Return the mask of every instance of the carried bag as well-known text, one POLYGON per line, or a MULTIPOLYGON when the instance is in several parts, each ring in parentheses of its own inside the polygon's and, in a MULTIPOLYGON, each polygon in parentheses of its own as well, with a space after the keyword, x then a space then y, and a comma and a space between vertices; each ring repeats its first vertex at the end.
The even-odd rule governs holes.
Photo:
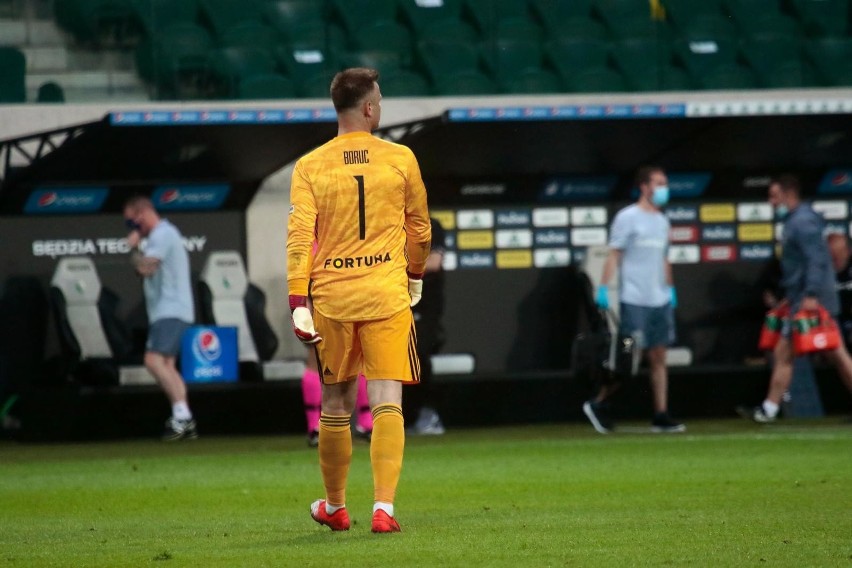
POLYGON ((821 306, 816 310, 799 310, 794 316, 792 322, 792 339, 794 354, 800 355, 836 349, 840 344, 841 339, 837 324, 828 312, 821 306))
POLYGON ((764 321, 760 334, 758 346, 760 350, 769 351, 773 350, 781 337, 781 332, 785 318, 789 317, 789 305, 785 302, 783 302, 767 312, 764 321))

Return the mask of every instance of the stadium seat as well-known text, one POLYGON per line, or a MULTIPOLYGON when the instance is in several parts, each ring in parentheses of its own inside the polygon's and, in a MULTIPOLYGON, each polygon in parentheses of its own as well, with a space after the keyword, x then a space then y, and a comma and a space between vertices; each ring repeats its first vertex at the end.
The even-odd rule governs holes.
POLYGON ((673 24, 676 29, 681 30, 687 28, 694 19, 699 18, 707 18, 711 19, 725 16, 723 5, 723 0, 665 0, 665 9, 668 20, 673 24))
POLYGON ((252 47, 272 52, 279 42, 276 37, 276 33, 271 27, 255 21, 246 21, 234 25, 223 30, 219 43, 220 47, 236 47, 241 48, 248 47, 252 47))
POLYGON ((418 42, 418 54, 421 65, 434 85, 439 83, 444 75, 471 71, 478 71, 479 63, 479 51, 468 42, 455 40, 445 40, 425 39, 418 42))
POLYGON ((583 17, 571 17, 557 21, 553 21, 546 25, 547 37, 555 40, 566 39, 587 39, 604 40, 608 39, 609 35, 608 31, 600 21, 594 18, 582 16, 583 17))
POLYGON ((219 96, 230 98, 237 96, 239 83, 246 77, 274 72, 275 64, 271 54, 264 50, 253 48, 236 48, 232 47, 213 50, 210 55, 213 78, 216 83, 216 91, 219 96))
POLYGON ((342 23, 343 27, 351 38, 361 33, 364 27, 380 21, 395 22, 397 15, 397 7, 396 0, 330 0, 333 16, 342 23))
POLYGON ((532 15, 529 10, 525 1, 513 0, 465 0, 464 13, 467 17, 479 31, 482 36, 490 36, 498 21, 509 18, 531 19, 532 15))
POLYGON ((609 49, 609 43, 604 41, 595 39, 575 38, 566 37, 561 39, 548 42, 545 47, 545 58, 549 65, 556 70, 563 82, 567 82, 574 73, 586 68, 599 68, 607 65, 609 49))
POLYGON ((296 81, 296 86, 299 96, 303 98, 329 99, 330 95, 330 85, 335 71, 331 71, 327 73, 322 73, 307 77, 300 80, 296 81))
POLYGON ((501 83, 501 87, 505 93, 516 94, 551 94, 564 92, 565 89, 562 81, 558 75, 550 71, 533 69, 527 69, 512 77, 506 77, 501 83))
POLYGON ((693 40, 713 38, 714 39, 720 38, 722 39, 737 40, 739 36, 737 29, 729 17, 722 15, 718 15, 703 14, 688 19, 675 31, 680 38, 693 40))
POLYGON ((375 69, 382 75, 396 73, 404 68, 400 53, 394 51, 377 50, 373 51, 355 51, 349 52, 340 56, 339 60, 341 68, 358 67, 365 67, 375 69))
POLYGON ((324 26, 326 19, 325 3, 314 0, 279 0, 266 3, 261 10, 264 20, 283 38, 289 40, 294 33, 298 33, 298 28, 306 26, 324 26))
POLYGON ((207 30, 197 25, 188 23, 177 23, 160 30, 155 37, 144 40, 136 49, 136 64, 139 75, 157 88, 158 99, 174 94, 182 83, 206 79, 210 72, 210 63, 209 54, 212 47, 212 40, 207 30))
POLYGON ((753 70, 760 85, 767 88, 787 88, 802 87, 806 84, 802 58, 802 49, 798 39, 787 36, 758 36, 742 42, 740 50, 745 60, 753 70))
POLYGON ((509 17, 497 21, 483 37, 496 40, 511 40, 540 41, 543 34, 542 28, 535 22, 527 18, 509 17))
POLYGON ((480 71, 472 70, 460 71, 441 75, 435 84, 435 94, 445 96, 468 96, 498 94, 499 90, 496 84, 487 76, 480 71))
POLYGON ((378 21, 371 24, 365 25, 362 30, 350 37, 350 45, 359 51, 391 51, 397 53, 403 66, 409 66, 413 59, 413 48, 411 32, 404 25, 391 21, 378 21))
POLYGON ((594 0, 593 7, 593 13, 604 22, 612 37, 616 39, 631 37, 653 37, 658 35, 665 26, 663 22, 653 19, 649 2, 642 0, 594 0))
POLYGON ((668 65, 660 68, 659 73, 660 91, 689 91, 696 88, 689 74, 682 68, 675 65, 668 65))
POLYGON ((531 13, 536 17, 540 24, 546 27, 553 22, 575 17, 586 18, 591 17, 592 0, 529 0, 529 5, 531 13))
POLYGON ((426 40, 458 40, 470 42, 478 42, 480 37, 478 31, 466 22, 459 20, 444 20, 426 23, 417 37, 426 40))
POLYGON ((331 39, 339 28, 328 26, 321 22, 314 22, 294 29, 288 45, 279 45, 273 52, 278 68, 297 83, 297 90, 301 91, 300 83, 319 75, 327 76, 329 81, 331 76, 338 66, 338 54, 344 51, 342 39, 331 39))
POLYGON ((403 19, 420 39, 431 37, 424 30, 433 26, 452 25, 456 22, 461 21, 463 4, 463 0, 399 0, 399 5, 403 19))
POLYGON ((54 13, 58 24, 67 31, 80 43, 97 45, 106 44, 123 44, 131 28, 135 16, 129 0, 56 0, 54 7, 54 13))
POLYGON ((736 42, 726 38, 705 38, 700 37, 690 40, 685 39, 677 40, 674 45, 675 56, 682 64, 692 79, 693 83, 700 84, 702 76, 718 66, 725 65, 733 65, 737 62, 738 52, 736 42))
POLYGON ((258 22, 262 21, 261 4, 259 0, 199 0, 201 21, 207 25, 216 37, 221 38, 226 30, 237 24, 247 22, 258 22))
POLYGON ((700 76, 698 83, 701 88, 709 90, 723 90, 752 89, 757 88, 758 84, 756 78, 749 68, 738 64, 725 64, 715 66, 700 76))
POLYGON ((269 99, 289 99, 296 98, 296 90, 293 82, 289 79, 277 73, 265 73, 263 74, 253 75, 243 78, 239 81, 236 98, 245 100, 248 99, 258 100, 269 99))
POLYGON ((846 38, 824 38, 811 40, 806 45, 805 53, 815 72, 818 83, 825 86, 839 86, 852 85, 852 39, 846 38))
POLYGON ((529 69, 541 70, 543 63, 543 55, 541 46, 538 42, 517 40, 500 40, 491 42, 483 42, 480 52, 482 58, 494 78, 500 83, 506 78, 511 77, 529 69))
POLYGON ((753 38, 763 36, 784 36, 797 37, 802 33, 797 21, 781 11, 780 5, 777 0, 726 0, 726 8, 740 31, 740 35, 746 38, 753 38))
POLYGON ((249 281, 241 255, 236 251, 216 251, 210 253, 202 270, 199 283, 200 313, 202 323, 209 325, 232 326, 237 328, 241 380, 252 379, 262 379, 261 361, 267 361, 271 359, 278 347, 278 339, 268 322, 265 312, 266 299, 264 293, 249 281))
POLYGON ((397 70, 399 71, 389 73, 380 77, 382 95, 385 97, 424 97, 432 94, 429 82, 421 75, 415 72, 406 70, 397 70))
POLYGON ((829 36, 836 37, 845 36, 849 30, 849 0, 789 0, 793 11, 808 36, 816 38, 829 36))
POLYGON ((573 75, 567 83, 568 91, 579 93, 611 93, 624 92, 626 88, 625 82, 622 76, 617 72, 607 67, 601 67, 599 68, 587 68, 573 75))
POLYGON ((653 91, 664 90, 664 82, 662 77, 672 62, 672 51, 671 44, 667 41, 662 41, 655 38, 630 38, 614 43, 612 47, 612 57, 616 67, 622 74, 629 89, 635 91, 653 91))
POLYGON ((164 28, 176 23, 195 23, 198 16, 198 0, 183 0, 179 2, 172 0, 131 0, 131 7, 132 15, 144 36, 150 38, 164 28))
POLYGON ((0 103, 18 103, 26 101, 26 87, 25 83, 26 63, 26 58, 23 52, 15 47, 7 46, 0 46, 0 103))
POLYGON ((57 83, 53 81, 49 81, 40 85, 37 93, 36 102, 41 103, 61 103, 65 102, 65 97, 63 88, 57 83))

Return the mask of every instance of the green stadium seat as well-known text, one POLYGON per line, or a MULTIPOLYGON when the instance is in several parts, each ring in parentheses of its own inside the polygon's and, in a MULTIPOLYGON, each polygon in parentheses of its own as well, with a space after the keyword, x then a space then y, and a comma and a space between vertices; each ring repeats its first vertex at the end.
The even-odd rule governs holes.
POLYGON ((799 36, 801 32, 798 22, 787 14, 783 13, 777 0, 727 0, 726 7, 740 32, 741 37, 752 38, 763 36, 799 36))
POLYGON ((675 65, 663 66, 659 71, 660 91, 688 91, 696 89, 688 73, 682 68, 675 65))
POLYGON ((261 9, 262 5, 259 0, 199 0, 201 21, 209 26, 215 36, 221 38, 227 29, 237 24, 247 22, 260 22, 262 18, 261 9))
POLYGON ((587 68, 573 75, 567 83, 568 91, 579 93, 616 93, 626 91, 626 85, 622 76, 617 72, 607 67, 602 67, 598 68, 587 68))
POLYGON ((789 0, 793 12, 801 23, 806 34, 811 37, 822 37, 829 36, 838 37, 845 36, 849 30, 849 0, 789 0))
POLYGON ((541 70, 543 62, 543 52, 541 46, 538 42, 515 40, 499 40, 491 42, 484 42, 480 49, 480 55, 493 76, 499 84, 504 78, 513 76, 529 69, 541 70))
POLYGON ((37 92, 36 102, 41 103, 61 103, 65 102, 65 98, 64 89, 57 83, 53 81, 49 81, 41 84, 37 92))
POLYGON ((460 20, 443 20, 426 23, 417 37, 421 39, 434 40, 458 40, 470 42, 478 42, 480 38, 478 31, 470 25, 460 20))
POLYGON ((353 51, 341 55, 339 61, 342 68, 359 67, 365 67, 375 69, 382 75, 395 73, 403 69, 402 59, 400 53, 393 51, 378 50, 374 51, 353 51))
POLYGON ((737 43, 733 40, 716 38, 698 38, 690 40, 684 39, 675 41, 674 52, 676 57, 682 64, 695 84, 700 84, 701 77, 717 67, 724 65, 736 65, 738 54, 737 43))
POLYGON ((23 52, 15 47, 7 46, 0 46, 0 103, 19 103, 26 102, 26 87, 25 83, 26 63, 26 58, 23 52))
POLYGON ((252 76, 273 73, 275 69, 275 63, 270 53, 261 49, 228 47, 215 50, 210 54, 213 78, 216 83, 216 91, 218 95, 228 99, 238 96, 238 86, 244 78, 252 76))
POLYGON ((324 99, 330 99, 330 85, 335 73, 334 70, 326 74, 319 74, 296 81, 296 86, 297 92, 301 98, 324 99))
POLYGON ((401 11, 403 20, 407 23, 417 36, 424 39, 430 37, 424 30, 433 26, 439 26, 461 21, 463 4, 463 0, 399 0, 399 7, 401 11))
POLYGON ((271 52, 279 43, 274 30, 270 27, 259 22, 250 21, 239 23, 224 30, 219 43, 220 47, 254 47, 266 50, 271 52))
POLYGON ((330 0, 334 16, 342 23, 344 28, 351 37, 361 33, 363 28, 378 21, 395 21, 397 16, 397 7, 396 0, 330 0))
POLYGON ((698 83, 701 88, 709 90, 723 90, 754 89, 758 87, 757 81, 754 75, 749 68, 738 64, 725 64, 716 66, 710 69, 700 77, 698 83))
POLYGON ((318 75, 327 76, 333 75, 338 67, 337 58, 324 48, 310 49, 294 49, 290 46, 280 46, 272 52, 277 68, 286 75, 298 83, 318 75))
POLYGON ((497 21, 487 34, 484 34, 486 38, 498 40, 517 40, 540 41, 543 34, 542 28, 535 22, 527 18, 509 17, 497 21))
POLYGON ((527 69, 515 76, 505 78, 501 83, 501 87, 505 93, 514 94, 547 94, 560 93, 565 90, 562 82, 559 76, 552 72, 545 70, 527 69))
POLYGON ((298 34, 298 28, 305 26, 311 27, 324 25, 327 16, 324 3, 313 0, 279 0, 266 3, 261 10, 264 20, 282 37, 289 40, 294 33, 298 34))
POLYGON ((432 94, 429 82, 421 75, 415 72, 407 70, 400 70, 395 72, 380 76, 379 80, 383 97, 426 97, 432 94))
POLYGON ((440 83, 444 75, 471 71, 478 71, 480 58, 478 50, 469 42, 454 40, 423 39, 418 44, 418 56, 420 64, 434 85, 440 83))
POLYGON ((786 36, 759 36, 742 42, 740 49, 745 60, 754 72, 760 85, 767 88, 789 88, 802 87, 806 85, 804 69, 802 61, 802 51, 800 43, 797 39, 786 36))
POLYGON ((72 35, 79 43, 96 45, 107 44, 123 44, 125 37, 132 27, 135 16, 129 0, 56 0, 54 6, 54 13, 58 24, 72 35))
POLYGON ((567 82, 574 73, 589 67, 598 68, 606 66, 609 53, 609 43, 598 39, 591 39, 566 37, 561 39, 549 41, 545 46, 545 58, 548 64, 555 70, 563 82, 567 82))
POLYGON ((575 17, 586 18, 591 17, 592 0, 529 0, 529 6, 532 13, 537 19, 542 26, 547 27, 553 22, 575 17))
POLYGON ((237 89, 236 98, 243 100, 288 99, 296 98, 296 93, 295 86, 291 80, 277 73, 266 73, 262 74, 252 75, 240 79, 237 89))
POLYGON ((614 43, 611 49, 612 57, 616 67, 622 74, 629 89, 633 91, 655 91, 664 90, 664 83, 662 76, 672 63, 672 48, 670 42, 659 40, 655 38, 629 38, 614 43))
POLYGON ((613 38, 638 37, 656 36, 658 32, 658 27, 662 24, 653 20, 649 3, 644 0, 593 0, 593 13, 603 21, 613 38))
POLYGON ((479 71, 472 70, 443 74, 435 84, 435 94, 441 96, 464 96, 487 95, 495 94, 499 93, 499 88, 488 76, 479 71))
POLYGON ((179 2, 172 0, 131 0, 131 8, 134 19, 145 37, 151 37, 162 29, 176 23, 196 23, 199 13, 198 0, 183 0, 179 2))
POLYGON ((852 38, 822 38, 807 41, 805 52, 807 58, 813 66, 818 84, 826 86, 841 86, 852 85, 852 38))
POLYGON ((391 51, 397 53, 403 66, 410 66, 413 59, 413 48, 411 32, 403 25, 395 22, 382 20, 366 25, 360 32, 350 36, 350 43, 355 49, 363 51, 391 51))
POLYGON ((564 38, 573 39, 591 39, 604 40, 608 39, 609 35, 608 31, 598 19, 582 16, 580 17, 571 17, 556 21, 551 22, 546 28, 548 37, 552 39, 559 40, 564 38))
POLYGON ((171 24, 159 30, 156 35, 143 41, 137 48, 135 52, 137 71, 142 78, 157 87, 158 93, 174 91, 183 79, 197 78, 209 74, 210 68, 209 52, 211 51, 213 42, 207 30, 195 24, 183 22, 171 24))
POLYGON ((521 0, 465 0, 465 14, 483 36, 489 36, 499 20, 510 18, 531 19, 532 15, 529 10, 526 2, 521 0))
POLYGON ((679 30, 687 28, 692 21, 696 18, 720 18, 726 15, 724 11, 723 0, 665 0, 665 9, 668 20, 679 30))
POLYGON ((722 15, 716 15, 702 14, 689 19, 682 24, 676 31, 680 38, 689 39, 706 39, 708 38, 737 40, 739 37, 738 30, 729 17, 722 15))

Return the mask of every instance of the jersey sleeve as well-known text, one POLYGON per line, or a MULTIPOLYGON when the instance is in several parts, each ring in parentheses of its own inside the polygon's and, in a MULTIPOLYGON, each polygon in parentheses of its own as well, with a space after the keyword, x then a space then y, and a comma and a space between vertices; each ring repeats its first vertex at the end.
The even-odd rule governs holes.
POLYGON ((288 221, 287 256, 287 278, 289 294, 307 296, 311 266, 312 249, 315 238, 315 230, 317 214, 317 208, 310 182, 301 161, 294 168, 291 184, 291 202, 288 221))
POLYGON ((408 273, 422 274, 425 270, 426 261, 430 251, 431 243, 431 222, 429 216, 426 190, 416 158, 409 150, 410 160, 406 192, 405 207, 406 250, 408 261, 408 273))

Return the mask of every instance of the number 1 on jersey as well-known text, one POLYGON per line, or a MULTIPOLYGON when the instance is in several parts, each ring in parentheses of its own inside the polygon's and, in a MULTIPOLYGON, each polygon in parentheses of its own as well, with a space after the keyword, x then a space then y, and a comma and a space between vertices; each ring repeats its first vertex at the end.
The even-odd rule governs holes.
POLYGON ((357 181, 358 187, 358 197, 359 225, 359 240, 365 240, 365 216, 364 191, 364 175, 357 175, 353 178, 357 181))

